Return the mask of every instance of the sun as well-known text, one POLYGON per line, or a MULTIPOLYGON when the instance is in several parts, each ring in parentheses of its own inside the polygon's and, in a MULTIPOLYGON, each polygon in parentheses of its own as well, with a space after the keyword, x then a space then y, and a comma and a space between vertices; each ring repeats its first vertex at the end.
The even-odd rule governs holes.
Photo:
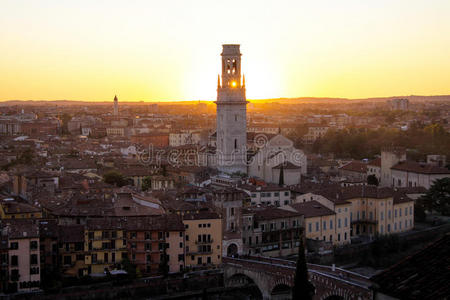
POLYGON ((231 84, 232 87, 236 87, 237 85, 236 81, 232 81, 231 84))

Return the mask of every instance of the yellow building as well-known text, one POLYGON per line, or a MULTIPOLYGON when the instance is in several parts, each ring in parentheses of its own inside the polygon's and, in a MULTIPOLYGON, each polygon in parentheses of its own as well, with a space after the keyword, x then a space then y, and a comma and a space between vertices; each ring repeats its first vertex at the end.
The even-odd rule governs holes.
POLYGON ((352 227, 352 235, 355 236, 363 235, 388 234, 396 233, 411 230, 414 226, 414 200, 408 197, 404 194, 400 192, 395 192, 392 188, 365 187, 361 196, 346 200, 352 203, 351 215, 350 216, 352 227))
POLYGON ((350 237, 349 234, 349 224, 346 225, 343 221, 338 221, 337 214, 332 210, 326 207, 317 201, 313 200, 300 203, 291 204, 290 206, 300 213, 304 215, 304 220, 305 236, 309 239, 320 240, 333 243, 334 244, 349 242, 350 237))
MULTIPOLYGON (((331 187, 300 195, 296 197, 295 202, 299 203, 316 201, 335 212, 336 216, 335 227, 336 229, 335 244, 350 242, 348 237, 365 236, 373 236, 377 234, 391 234, 411 230, 414 226, 414 200, 408 196, 408 189, 402 189, 394 190, 391 188, 381 188, 374 186, 353 186, 349 187, 331 187)), ((314 230, 314 224, 312 224, 312 233, 314 238, 322 238, 314 230)), ((311 234, 306 226, 306 237, 311 234)), ((305 215, 305 222, 309 221, 305 215)))
POLYGON ((185 214, 183 217, 183 221, 185 228, 185 250, 186 256, 185 264, 186 268, 203 268, 214 267, 220 265, 222 261, 222 220, 219 215, 213 212, 201 211, 202 212, 191 214, 185 214))
POLYGON ((117 268, 123 259, 127 257, 127 242, 124 233, 125 231, 123 221, 111 218, 100 218, 98 219, 89 219, 86 224, 85 231, 85 237, 84 250, 86 251, 85 262, 88 270, 88 274, 104 274, 105 271, 110 271, 117 268))
POLYGON ((312 201, 316 201, 328 209, 335 212, 334 221, 332 221, 333 217, 329 216, 325 218, 326 223, 334 225, 332 230, 329 225, 326 227, 329 232, 321 233, 319 225, 319 231, 315 231, 316 226, 315 223, 319 222, 323 225, 323 220, 316 220, 317 216, 313 219, 305 217, 305 221, 311 222, 311 231, 307 230, 309 225, 305 225, 306 235, 307 238, 318 239, 323 239, 325 235, 325 240, 330 241, 326 237, 326 235, 333 235, 333 244, 338 245, 342 245, 350 242, 350 230, 351 228, 350 223, 351 203, 343 199, 339 195, 339 193, 326 193, 322 190, 322 194, 311 193, 307 193, 297 196, 294 201, 297 203, 304 203, 312 201))
POLYGON ((37 218, 42 218, 42 213, 41 209, 30 204, 16 201, 11 198, 3 198, 0 203, 0 215, 1 219, 14 219, 37 218))

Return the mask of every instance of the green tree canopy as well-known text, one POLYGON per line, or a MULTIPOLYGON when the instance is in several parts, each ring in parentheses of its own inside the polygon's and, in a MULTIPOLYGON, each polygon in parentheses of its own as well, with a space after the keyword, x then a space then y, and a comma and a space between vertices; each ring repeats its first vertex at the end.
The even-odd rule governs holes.
POLYGON ((127 183, 128 183, 126 179, 120 172, 116 171, 109 171, 103 175, 104 182, 120 187, 127 185, 127 183))
POLYGON ((418 202, 426 209, 430 212, 434 210, 444 215, 450 215, 450 177, 446 177, 441 179, 435 180, 433 184, 424 196, 420 197, 418 202))
POLYGON ((147 190, 151 189, 151 178, 148 176, 147 176, 143 178, 142 183, 142 189, 143 191, 147 191, 147 190))

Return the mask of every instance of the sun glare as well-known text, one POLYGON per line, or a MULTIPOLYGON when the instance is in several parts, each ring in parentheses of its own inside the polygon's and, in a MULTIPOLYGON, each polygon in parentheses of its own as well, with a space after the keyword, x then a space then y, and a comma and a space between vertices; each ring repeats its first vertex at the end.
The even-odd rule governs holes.
POLYGON ((231 83, 232 87, 236 87, 237 85, 236 81, 232 81, 231 83))

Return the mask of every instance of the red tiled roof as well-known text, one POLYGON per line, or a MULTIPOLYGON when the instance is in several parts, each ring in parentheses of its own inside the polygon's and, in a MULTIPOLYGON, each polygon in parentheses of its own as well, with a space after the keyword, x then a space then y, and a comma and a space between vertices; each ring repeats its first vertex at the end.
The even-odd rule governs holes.
POLYGON ((386 270, 370 278, 379 286, 378 290, 387 295, 399 299, 423 300, 432 299, 446 299, 450 294, 450 287, 448 279, 450 276, 450 261, 449 257, 450 247, 450 234, 446 234, 445 236, 429 246, 413 255, 408 257, 386 270))
POLYGON ((302 215, 301 213, 279 208, 268 207, 263 209, 258 210, 258 209, 254 210, 254 219, 257 221, 268 220, 281 219, 293 217, 297 217, 302 215))
POLYGON ((333 215, 335 214, 335 212, 329 209, 318 202, 316 201, 307 201, 307 202, 291 204, 290 206, 296 210, 298 212, 305 216, 305 218, 316 217, 320 216, 333 215))
POLYGON ((404 161, 406 162, 401 162, 393 166, 391 169, 396 170, 410 172, 422 174, 448 174, 450 177, 450 170, 442 167, 434 166, 435 165, 416 163, 418 162, 404 161))
POLYGON ((381 157, 377 158, 369 162, 368 165, 373 166, 381 167, 381 158, 379 158, 381 157))
POLYGON ((340 170, 351 171, 351 172, 366 173, 367 171, 367 165, 364 163, 356 161, 353 161, 339 168, 340 170))

